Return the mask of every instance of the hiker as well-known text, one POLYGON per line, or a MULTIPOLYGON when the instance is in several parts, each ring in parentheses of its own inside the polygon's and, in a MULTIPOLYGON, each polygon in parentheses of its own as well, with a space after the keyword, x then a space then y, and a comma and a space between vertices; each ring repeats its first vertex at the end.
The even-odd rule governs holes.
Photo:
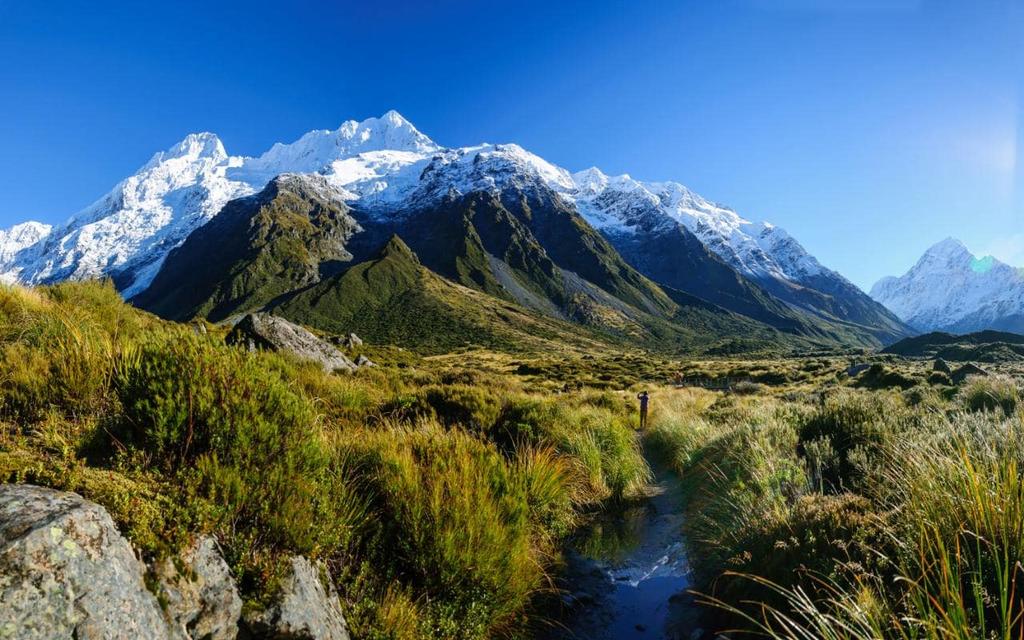
POLYGON ((642 430, 646 428, 647 422, 649 395, 646 390, 637 395, 637 397, 640 402, 640 429, 642 430))

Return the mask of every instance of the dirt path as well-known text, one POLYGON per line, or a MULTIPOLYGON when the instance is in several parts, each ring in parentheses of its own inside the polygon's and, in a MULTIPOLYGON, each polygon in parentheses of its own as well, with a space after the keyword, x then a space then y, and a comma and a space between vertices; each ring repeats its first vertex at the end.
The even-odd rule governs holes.
POLYGON ((566 628, 548 636, 555 639, 624 640, 638 638, 684 640, 703 637, 703 631, 698 628, 696 607, 684 592, 690 587, 689 568, 681 532, 683 517, 680 512, 683 499, 681 483, 675 473, 645 451, 654 476, 645 503, 624 512, 603 514, 577 540, 569 554, 566 581, 570 593, 564 600, 571 613, 564 622, 566 628))

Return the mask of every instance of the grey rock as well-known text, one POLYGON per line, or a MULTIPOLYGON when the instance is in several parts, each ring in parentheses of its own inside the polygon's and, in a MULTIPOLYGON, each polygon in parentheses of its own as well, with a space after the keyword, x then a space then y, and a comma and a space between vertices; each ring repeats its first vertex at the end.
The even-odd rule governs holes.
POLYGON ((0 638, 21 640, 71 638, 78 640, 167 640, 179 637, 168 626, 155 596, 146 589, 143 577, 143 567, 105 509, 75 494, 29 485, 0 485, 0 638))
POLYGON ((964 382, 968 377, 975 376, 985 377, 989 375, 989 372, 982 368, 971 363, 967 363, 958 368, 950 374, 950 376, 953 382, 958 385, 964 382))
POLYGON ((248 631, 255 638, 302 640, 346 640, 350 638, 337 593, 328 579, 326 589, 317 567, 304 558, 295 556, 290 559, 289 573, 283 580, 281 590, 274 601, 265 611, 245 614, 242 619, 248 631))
POLYGON ((217 543, 212 537, 205 536, 200 538, 180 555, 176 562, 168 557, 153 570, 158 579, 161 594, 166 605, 165 612, 174 627, 191 640, 234 640, 238 634, 238 622, 241 613, 242 603, 228 566, 217 543))
POLYGON ((851 366, 846 370, 846 374, 851 377, 856 376, 870 368, 871 365, 868 363, 859 363, 851 366))
POLYGON ((941 358, 937 358, 933 364, 933 371, 941 372, 942 373, 951 374, 952 371, 949 365, 945 360, 941 358))
POLYGON ((373 367, 378 366, 364 355, 360 354, 355 361, 355 364, 359 367, 373 367))
POLYGON ((321 339, 302 327, 282 318, 265 313, 252 313, 245 316, 236 324, 226 339, 228 343, 245 345, 249 350, 261 349, 290 352, 299 357, 319 362, 326 372, 338 371, 351 372, 356 369, 356 365, 335 347, 321 339))
POLYGON ((345 338, 344 343, 347 348, 352 348, 363 345, 363 340, 358 337, 355 333, 351 333, 345 338))

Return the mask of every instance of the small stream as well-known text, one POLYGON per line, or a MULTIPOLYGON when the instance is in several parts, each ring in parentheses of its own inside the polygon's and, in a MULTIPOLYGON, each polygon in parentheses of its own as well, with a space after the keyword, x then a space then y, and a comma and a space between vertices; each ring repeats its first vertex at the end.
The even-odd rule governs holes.
POLYGON ((689 567, 682 537, 682 488, 677 476, 653 456, 648 456, 654 477, 646 502, 625 510, 600 514, 576 536, 568 552, 564 586, 568 593, 562 598, 566 614, 545 640, 603 640, 654 639, 685 640, 704 638, 704 633, 699 627, 697 607, 686 591, 690 586, 689 567))

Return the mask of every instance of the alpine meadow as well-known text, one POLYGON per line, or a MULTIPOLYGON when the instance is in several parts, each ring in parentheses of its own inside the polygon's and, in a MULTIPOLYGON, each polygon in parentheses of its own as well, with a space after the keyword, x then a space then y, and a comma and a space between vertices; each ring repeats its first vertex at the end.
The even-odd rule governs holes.
POLYGON ((922 0, 738 0, 719 3, 361 3, 347 2, 39 5, 0 2, 0 57, 21 62, 1 70, 7 189, 0 216, 0 640, 744 640, 1024 640, 1024 272, 1019 229, 1024 203, 1018 156, 1021 5, 1009 0, 966 6, 922 0))

